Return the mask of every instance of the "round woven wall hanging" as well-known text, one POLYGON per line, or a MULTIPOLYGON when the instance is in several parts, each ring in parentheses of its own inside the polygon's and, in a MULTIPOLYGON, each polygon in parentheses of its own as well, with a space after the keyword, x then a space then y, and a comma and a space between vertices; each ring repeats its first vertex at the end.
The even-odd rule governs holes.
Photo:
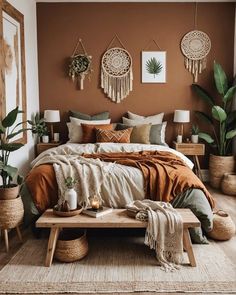
POLYGON ((184 36, 181 41, 181 50, 183 54, 185 57, 185 66, 188 71, 191 72, 194 78, 194 82, 198 82, 198 74, 200 74, 206 67, 206 58, 211 48, 211 42, 209 36, 205 33, 201 31, 197 30, 194 30, 189 32, 185 35, 184 36))
POLYGON ((132 91, 133 80, 132 63, 132 59, 128 51, 123 48, 118 47, 114 47, 107 50, 104 54, 102 58, 101 65, 101 86, 104 90, 107 95, 113 102, 120 103, 124 98, 128 96, 129 92, 132 91))

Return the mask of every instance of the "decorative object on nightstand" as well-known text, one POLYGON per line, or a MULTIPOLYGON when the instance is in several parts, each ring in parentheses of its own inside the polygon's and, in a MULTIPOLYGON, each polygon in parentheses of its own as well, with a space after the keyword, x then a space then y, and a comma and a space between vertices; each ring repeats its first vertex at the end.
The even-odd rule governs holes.
POLYGON ((57 147, 62 144, 60 143, 62 142, 56 142, 58 143, 52 142, 48 143, 38 143, 36 146, 36 156, 37 156, 41 153, 51 148, 57 147))
POLYGON ((178 132, 177 137, 177 141, 178 143, 182 143, 183 139, 184 127, 184 123, 186 123, 190 122, 190 111, 188 110, 175 110, 174 115, 174 122, 179 124, 178 132))
POLYGON ((198 111, 194 112, 199 119, 207 123, 207 125, 211 127, 213 132, 213 136, 207 133, 200 132, 198 136, 212 146, 214 153, 210 155, 209 170, 211 187, 220 188, 220 186, 224 173, 231 173, 235 171, 235 160, 233 155, 232 157, 232 140, 236 135, 236 131, 235 127, 236 121, 236 110, 231 110, 231 103, 236 91, 236 86, 229 86, 227 77, 223 69, 220 64, 214 62, 214 79, 216 88, 222 99, 221 106, 216 104, 216 100, 204 89, 200 86, 196 84, 192 85, 193 90, 210 106, 211 110, 210 114, 198 111))
POLYGON ((61 122, 60 121, 60 114, 59 110, 45 110, 44 112, 44 116, 45 122, 50 123, 51 127, 51 132, 50 137, 51 135, 51 141, 53 141, 54 136, 53 127, 53 123, 61 122))
POLYGON ((182 153, 187 156, 192 156, 194 161, 195 171, 198 177, 203 181, 203 177, 202 177, 200 165, 199 161, 198 156, 202 156, 205 155, 205 145, 201 143, 196 143, 198 144, 192 143, 180 143, 174 142, 174 149, 182 153))
MULTIPOLYGON (((37 142, 39 143, 41 138, 44 136, 48 136, 48 130, 46 125, 45 120, 44 118, 40 118, 40 114, 38 113, 36 113, 33 119, 34 120, 29 120, 28 123, 32 126, 31 129, 32 133, 36 135, 37 137, 37 142)), ((43 142, 45 142, 44 140, 43 142)))
POLYGON ((191 130, 191 142, 194 143, 198 143, 199 139, 199 135, 198 137, 199 132, 199 128, 198 126, 193 124, 191 130))

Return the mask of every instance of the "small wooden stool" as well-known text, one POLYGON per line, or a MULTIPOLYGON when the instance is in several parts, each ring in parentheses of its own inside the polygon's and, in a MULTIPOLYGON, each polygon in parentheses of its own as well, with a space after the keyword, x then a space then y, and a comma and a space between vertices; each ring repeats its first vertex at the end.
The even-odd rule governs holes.
MULTIPOLYGON (((0 233, 2 237, 3 236, 4 237, 6 252, 10 251, 9 250, 9 244, 8 233, 8 229, 0 229, 0 233)), ((24 242, 23 241, 21 233, 19 226, 20 225, 16 226, 16 229, 18 237, 20 241, 20 242, 24 242)))

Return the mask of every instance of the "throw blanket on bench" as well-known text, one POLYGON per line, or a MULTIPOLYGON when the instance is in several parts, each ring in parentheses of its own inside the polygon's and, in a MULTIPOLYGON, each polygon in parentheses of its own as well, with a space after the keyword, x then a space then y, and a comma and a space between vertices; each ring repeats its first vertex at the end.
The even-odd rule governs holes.
POLYGON ((148 225, 146 230, 145 239, 145 244, 156 251, 156 257, 158 262, 164 270, 168 271, 172 271, 179 268, 178 265, 182 262, 183 258, 183 222, 181 217, 179 213, 173 208, 171 204, 162 202, 157 202, 149 200, 145 200, 141 201, 135 201, 127 206, 127 209, 138 212, 137 213, 135 218, 139 220, 148 221, 148 225))

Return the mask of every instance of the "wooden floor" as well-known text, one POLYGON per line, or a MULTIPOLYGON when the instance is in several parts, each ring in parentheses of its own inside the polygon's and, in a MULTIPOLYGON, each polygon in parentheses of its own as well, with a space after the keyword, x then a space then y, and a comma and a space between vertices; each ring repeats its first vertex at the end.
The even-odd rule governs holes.
MULTIPOLYGON (((236 224, 236 197, 228 196, 224 195, 220 192, 212 189, 209 186, 209 190, 216 199, 216 208, 222 209, 228 212, 231 216, 236 224)), ((1 241, 0 246, 0 270, 6 265, 22 245, 18 240, 17 236, 14 231, 11 231, 9 235, 10 249, 9 253, 5 253, 4 243, 5 242, 1 241)), ((236 264, 236 235, 231 240, 224 242, 218 242, 220 246, 226 255, 236 264)), ((31 230, 27 230, 23 232, 23 240, 25 241, 32 236, 31 230)), ((149 295, 154 293, 148 292, 142 292, 138 295, 149 295)), ((116 293, 116 295, 130 295, 135 293, 116 293)), ((168 293, 161 293, 162 295, 166 295, 168 293)), ((173 294, 181 294, 179 293, 170 293, 173 294)), ((105 295, 100 293, 99 295, 105 295)), ((225 292, 224 295, 228 295, 225 292)), ((191 292, 187 294, 192 294, 191 292)), ((208 293, 203 293, 206 295, 208 293)), ((216 294, 218 293, 213 293, 216 294)))

